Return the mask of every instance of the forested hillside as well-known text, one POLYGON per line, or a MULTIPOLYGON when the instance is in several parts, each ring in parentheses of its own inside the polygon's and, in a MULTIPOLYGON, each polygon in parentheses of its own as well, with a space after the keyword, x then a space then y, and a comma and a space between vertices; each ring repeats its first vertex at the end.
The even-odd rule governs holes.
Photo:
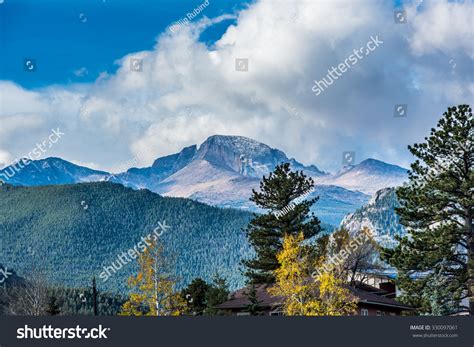
POLYGON ((393 246, 396 244, 395 239, 396 235, 401 236, 405 235, 406 231, 400 223, 399 217, 395 211, 400 205, 394 188, 385 188, 376 192, 367 205, 363 206, 355 212, 347 215, 341 223, 342 227, 354 233, 364 227, 367 227, 372 230, 378 243, 386 247, 393 246))
POLYGON ((149 234, 163 222, 171 227, 161 235, 170 259, 176 264, 173 272, 178 275, 181 285, 198 276, 208 279, 217 271, 234 287, 244 284, 239 269, 240 258, 250 252, 242 228, 246 226, 251 217, 250 213, 229 209, 220 209, 186 199, 162 197, 147 190, 137 191, 109 182, 69 185, 30 187, 14 187, 7 185, 0 186, 0 262, 9 268, 14 269, 21 275, 30 271, 40 271, 46 274, 50 282, 73 287, 83 287, 89 284, 92 276, 97 276, 99 289, 125 292, 127 278, 136 268, 135 262, 125 265, 105 283, 98 277, 104 267, 117 260, 117 256, 135 246, 141 237, 149 234))

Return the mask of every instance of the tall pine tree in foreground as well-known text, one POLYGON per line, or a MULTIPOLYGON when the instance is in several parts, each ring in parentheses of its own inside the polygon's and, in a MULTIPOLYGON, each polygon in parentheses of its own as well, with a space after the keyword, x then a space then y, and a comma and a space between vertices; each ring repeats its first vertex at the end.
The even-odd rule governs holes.
POLYGON ((205 315, 219 315, 224 313, 215 307, 229 299, 229 286, 225 278, 221 277, 217 272, 213 277, 212 283, 206 294, 206 301, 207 307, 204 312, 205 315))
POLYGON ((58 315, 61 313, 60 306, 58 305, 58 301, 56 296, 53 294, 51 294, 49 298, 48 305, 47 303, 46 313, 51 316, 58 315))
POLYGON ((406 227, 408 236, 401 238, 397 247, 393 249, 385 249, 383 253, 386 260, 399 270, 399 285, 405 293, 403 297, 406 302, 419 308, 420 313, 440 315, 469 310, 460 303, 465 298, 471 298, 470 313, 473 314, 474 264, 473 214, 474 198, 474 121, 471 108, 467 105, 461 105, 457 107, 450 107, 423 143, 408 147, 410 152, 418 158, 411 166, 408 184, 398 189, 397 193, 401 206, 397 211, 401 219, 401 223, 406 227))
POLYGON ((252 284, 249 289, 245 294, 249 302, 249 303, 246 307, 246 312, 253 316, 258 316, 263 314, 262 308, 261 307, 262 301, 258 299, 258 294, 256 285, 252 284))
POLYGON ((313 180, 305 176, 303 172, 291 172, 289 163, 282 163, 267 177, 263 177, 259 192, 254 190, 250 199, 259 207, 268 211, 264 214, 256 215, 249 224, 246 231, 248 239, 256 253, 256 257, 242 262, 246 268, 245 274, 251 284, 270 284, 275 282, 274 272, 279 266, 277 255, 282 249, 283 237, 287 235, 296 235, 302 231, 305 240, 317 235, 321 231, 320 222, 317 217, 310 213, 310 207, 316 202, 317 198, 304 200, 305 195, 311 192, 314 186, 313 180), (302 200, 294 202, 298 198, 302 200))
POLYGON ((206 295, 211 287, 207 282, 200 278, 195 278, 188 286, 181 291, 181 295, 183 300, 187 302, 187 311, 193 315, 202 315, 207 306, 206 299, 206 295))

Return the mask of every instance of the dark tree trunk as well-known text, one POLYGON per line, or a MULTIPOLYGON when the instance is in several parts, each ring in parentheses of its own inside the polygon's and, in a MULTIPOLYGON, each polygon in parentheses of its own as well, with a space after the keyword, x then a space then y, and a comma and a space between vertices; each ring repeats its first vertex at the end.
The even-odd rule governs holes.
POLYGON ((92 283, 93 295, 93 303, 94 315, 97 316, 98 314, 97 300, 97 296, 96 281, 94 276, 93 279, 92 283))
POLYGON ((473 219, 474 217, 472 211, 474 210, 471 208, 468 212, 468 217, 466 225, 467 225, 467 234, 469 235, 468 242, 469 249, 468 254, 469 261, 468 262, 468 289, 469 309, 470 316, 474 316, 474 292, 473 294, 474 288, 474 240, 473 219))

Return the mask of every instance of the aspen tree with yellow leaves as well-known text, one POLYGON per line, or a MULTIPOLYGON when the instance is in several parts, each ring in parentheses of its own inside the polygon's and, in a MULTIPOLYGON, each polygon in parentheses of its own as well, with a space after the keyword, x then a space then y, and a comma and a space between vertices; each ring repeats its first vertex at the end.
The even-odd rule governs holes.
POLYGON ((166 274, 168 263, 163 251, 163 246, 155 240, 151 240, 150 243, 143 253, 138 257, 138 261, 140 269, 137 275, 129 277, 128 284, 131 289, 129 300, 124 303, 121 310, 120 315, 133 316, 175 316, 183 313, 186 304, 179 294, 174 292, 175 282, 173 278, 166 274))
POLYGON ((316 278, 311 277, 311 270, 319 264, 313 264, 310 260, 309 248, 303 246, 304 235, 301 233, 297 235, 285 235, 283 242, 283 249, 277 256, 280 266, 275 272, 276 284, 268 290, 271 295, 282 298, 282 308, 285 314, 289 316, 339 316, 351 314, 357 309, 357 300, 351 293, 348 288, 344 286, 344 282, 331 272, 323 272, 316 278))

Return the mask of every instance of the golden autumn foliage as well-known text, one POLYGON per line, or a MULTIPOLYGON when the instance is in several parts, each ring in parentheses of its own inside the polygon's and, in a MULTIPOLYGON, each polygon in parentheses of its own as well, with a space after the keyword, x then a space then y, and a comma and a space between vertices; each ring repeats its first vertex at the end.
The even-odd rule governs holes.
POLYGON ((339 316, 351 314, 357 309, 357 300, 344 285, 344 282, 331 272, 323 272, 315 279, 310 277, 311 270, 318 264, 311 264, 309 255, 306 248, 301 245, 304 240, 304 235, 301 233, 296 236, 288 235, 284 237, 283 245, 283 249, 277 256, 280 266, 275 272, 276 282, 274 286, 268 290, 271 295, 278 296, 283 298, 282 307, 285 314, 289 316, 339 316))
POLYGON ((133 316, 139 316, 143 315, 152 316, 173 316, 180 315, 184 310, 186 304, 179 294, 174 292, 175 281, 166 274, 166 260, 163 251, 163 246, 153 239, 142 254, 138 257, 138 261, 140 269, 137 275, 129 277, 128 284, 131 289, 129 300, 124 303, 121 310, 120 315, 133 316))
POLYGON ((358 299, 352 295, 348 288, 344 285, 345 283, 332 272, 322 272, 316 280, 319 285, 319 298, 321 303, 319 310, 320 315, 335 316, 349 315, 356 312, 358 299))

